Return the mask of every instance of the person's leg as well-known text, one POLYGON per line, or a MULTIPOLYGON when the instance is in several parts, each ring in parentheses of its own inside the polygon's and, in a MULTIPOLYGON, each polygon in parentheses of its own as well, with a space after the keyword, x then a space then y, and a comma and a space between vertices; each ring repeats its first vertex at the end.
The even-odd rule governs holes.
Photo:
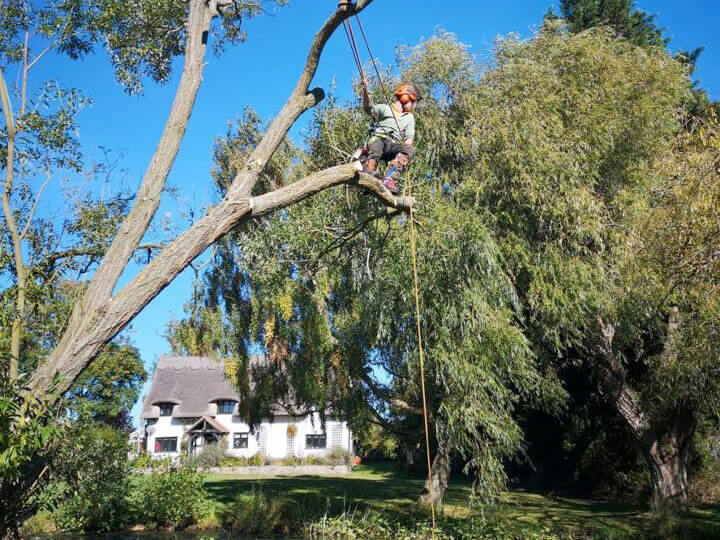
POLYGON ((388 169, 384 181, 384 185, 394 194, 399 193, 399 187, 397 183, 400 179, 401 175, 407 167, 415 153, 415 148, 411 146, 395 144, 391 150, 395 155, 388 163, 388 169))
POLYGON ((394 143, 390 149, 391 153, 395 155, 388 163, 388 165, 394 166, 403 171, 405 170, 414 156, 416 151, 415 147, 407 145, 394 143))
POLYGON ((385 152, 384 140, 378 137, 372 137, 368 142, 367 148, 368 150, 368 155, 363 165, 364 167, 364 171, 370 174, 376 174, 378 164, 385 152))

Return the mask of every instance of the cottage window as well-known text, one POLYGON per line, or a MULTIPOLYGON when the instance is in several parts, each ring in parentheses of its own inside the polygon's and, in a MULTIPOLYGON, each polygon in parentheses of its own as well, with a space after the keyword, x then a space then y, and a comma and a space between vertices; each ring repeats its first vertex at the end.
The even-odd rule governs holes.
POLYGON ((160 416, 172 416, 173 408, 174 408, 174 404, 170 403, 163 403, 159 405, 160 412, 160 416))
POLYGON ((227 400, 225 401, 217 401, 217 414, 233 414, 235 403, 234 401, 227 400))
POLYGON ((155 443, 155 452, 177 452, 177 440, 176 436, 171 438, 156 438, 155 443))
POLYGON ((249 433, 245 432, 246 433, 235 433, 233 441, 233 449, 247 449, 248 447, 249 433))
POLYGON ((306 435, 306 448, 317 449, 322 449, 326 448, 326 433, 320 434, 310 434, 306 435))

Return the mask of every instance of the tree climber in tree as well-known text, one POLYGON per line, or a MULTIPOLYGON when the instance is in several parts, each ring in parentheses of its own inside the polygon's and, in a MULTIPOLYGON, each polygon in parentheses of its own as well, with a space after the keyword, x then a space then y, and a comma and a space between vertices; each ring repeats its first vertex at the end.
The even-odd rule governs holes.
POLYGON ((367 81, 363 80, 363 108, 374 120, 370 128, 370 134, 366 144, 367 155, 363 165, 364 171, 383 179, 383 184, 391 193, 395 194, 399 193, 398 181, 401 174, 405 169, 416 152, 413 144, 415 137, 415 121, 413 112, 420 97, 415 88, 409 84, 402 84, 395 89, 393 105, 382 104, 372 105, 367 87, 367 81), (384 179, 377 171, 377 166, 381 160, 387 162, 388 166, 384 179))

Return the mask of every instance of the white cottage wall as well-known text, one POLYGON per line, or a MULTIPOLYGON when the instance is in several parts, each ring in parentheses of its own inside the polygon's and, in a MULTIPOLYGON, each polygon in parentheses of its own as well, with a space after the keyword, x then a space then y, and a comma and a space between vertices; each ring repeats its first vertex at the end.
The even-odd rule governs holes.
POLYGON ((173 457, 177 456, 181 450, 182 438, 187 428, 181 420, 168 416, 160 416, 154 424, 146 427, 147 437, 147 448, 153 456, 158 458, 173 457), (157 438, 177 438, 177 452, 155 452, 155 444, 157 438))
MULTIPOLYGON (((228 455, 239 457, 251 457, 260 451, 260 430, 264 431, 267 457, 271 459, 282 459, 288 457, 324 456, 330 453, 336 446, 353 453, 352 437, 346 422, 330 419, 326 421, 325 432, 326 448, 307 448, 307 435, 324 433, 318 413, 301 418, 284 415, 276 416, 273 422, 263 421, 259 430, 251 431, 249 425, 236 415, 222 414, 216 416, 215 420, 230 431, 225 435, 228 455), (235 434, 248 433, 248 448, 234 448, 235 434), (296 432, 290 446, 288 429, 293 424, 296 432)), ((155 458, 176 457, 181 451, 183 437, 189 426, 184 420, 168 417, 160 417, 155 424, 147 427, 147 449, 155 458), (155 452, 155 443, 157 438, 177 438, 177 452, 155 452)))

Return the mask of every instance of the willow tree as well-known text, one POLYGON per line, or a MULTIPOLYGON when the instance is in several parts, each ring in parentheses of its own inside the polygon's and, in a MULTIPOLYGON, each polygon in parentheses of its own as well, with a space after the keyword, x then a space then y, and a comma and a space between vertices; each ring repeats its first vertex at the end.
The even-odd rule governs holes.
POLYGON ((493 225, 526 314, 528 334, 541 355, 556 362, 580 362, 587 366, 602 392, 624 420, 652 474, 655 499, 659 504, 681 509, 687 500, 687 467, 695 422, 715 410, 716 377, 703 366, 718 355, 717 340, 711 329, 717 297, 715 248, 718 219, 714 204, 717 196, 712 142, 699 149, 685 140, 689 119, 683 106, 692 88, 685 66, 660 49, 641 48, 602 29, 568 36, 551 23, 529 44, 509 39, 499 46, 496 69, 487 72, 476 94, 465 138, 472 165, 458 194, 466 204, 492 214, 493 225), (703 374, 678 384, 668 366, 703 374), (688 265, 692 268, 688 282, 672 276, 688 265), (686 248, 668 239, 679 234, 686 248), (700 299, 694 290, 704 290, 709 300, 700 299), (707 396, 701 405, 695 396, 707 396), (704 349, 702 357, 692 351, 704 349))
MULTIPOLYGON (((219 245, 205 280, 200 308, 192 307, 189 318, 171 324, 171 341, 178 352, 191 352, 198 343, 215 346, 213 353, 228 358, 231 373, 241 390, 243 412, 254 422, 271 414, 271 404, 280 402, 299 413, 312 409, 343 415, 357 431, 374 422, 412 445, 423 446, 423 412, 407 217, 346 190, 335 190, 257 224, 254 230, 234 232, 219 245), (267 358, 263 363, 252 358, 260 352, 267 358)), ((476 496, 489 498, 505 484, 504 460, 522 455, 523 437, 515 416, 518 402, 557 410, 564 396, 551 369, 539 364, 523 331, 511 280, 505 271, 498 244, 482 218, 459 207, 451 191, 443 190, 457 166, 443 136, 459 122, 455 93, 476 85, 472 57, 446 34, 402 53, 400 79, 409 77, 427 90, 420 121, 420 152, 411 173, 416 180, 412 195, 423 202, 417 217, 421 319, 427 358, 425 368, 432 458, 431 473, 420 498, 423 503, 440 503, 448 484, 453 461, 460 461, 476 476, 476 496)), ((330 167, 345 160, 344 152, 362 143, 368 121, 358 106, 339 106, 333 99, 317 112, 305 153, 288 147, 268 169, 282 175, 293 158, 302 160, 293 174, 301 175, 308 166, 330 167)), ((215 179, 221 192, 243 159, 247 142, 263 130, 257 118, 249 115, 217 143, 215 179)), ((377 87, 376 100, 384 98, 377 87)))
MULTIPOLYGON (((503 477, 499 459, 519 450, 522 438, 512 415, 515 405, 531 396, 552 405, 559 397, 550 366, 581 365, 625 423, 650 469, 657 503, 681 509, 686 499, 687 464, 695 423, 716 413, 717 373, 708 366, 717 359, 717 185, 715 119, 695 130, 684 106, 692 88, 686 67, 659 48, 641 48, 605 29, 573 34, 549 21, 533 39, 500 39, 491 66, 482 70, 450 36, 442 36, 404 51, 403 75, 431 96, 419 113, 420 153, 413 166, 414 193, 424 202, 418 216, 422 320, 427 336, 431 415, 439 464, 451 450, 468 458, 484 479, 503 477)), ((239 355, 239 382, 258 375, 262 405, 292 389, 304 404, 332 404, 354 421, 374 421, 412 436, 419 402, 406 223, 351 195, 335 191, 262 224, 219 251, 207 284, 207 306, 234 344, 226 353, 239 355), (244 360, 250 345, 264 344, 273 363, 262 372, 244 360)), ((357 108, 332 104, 318 116, 309 144, 309 162, 330 165, 363 140, 363 121, 357 108)), ((498 487, 495 480, 480 485, 498 487)))

